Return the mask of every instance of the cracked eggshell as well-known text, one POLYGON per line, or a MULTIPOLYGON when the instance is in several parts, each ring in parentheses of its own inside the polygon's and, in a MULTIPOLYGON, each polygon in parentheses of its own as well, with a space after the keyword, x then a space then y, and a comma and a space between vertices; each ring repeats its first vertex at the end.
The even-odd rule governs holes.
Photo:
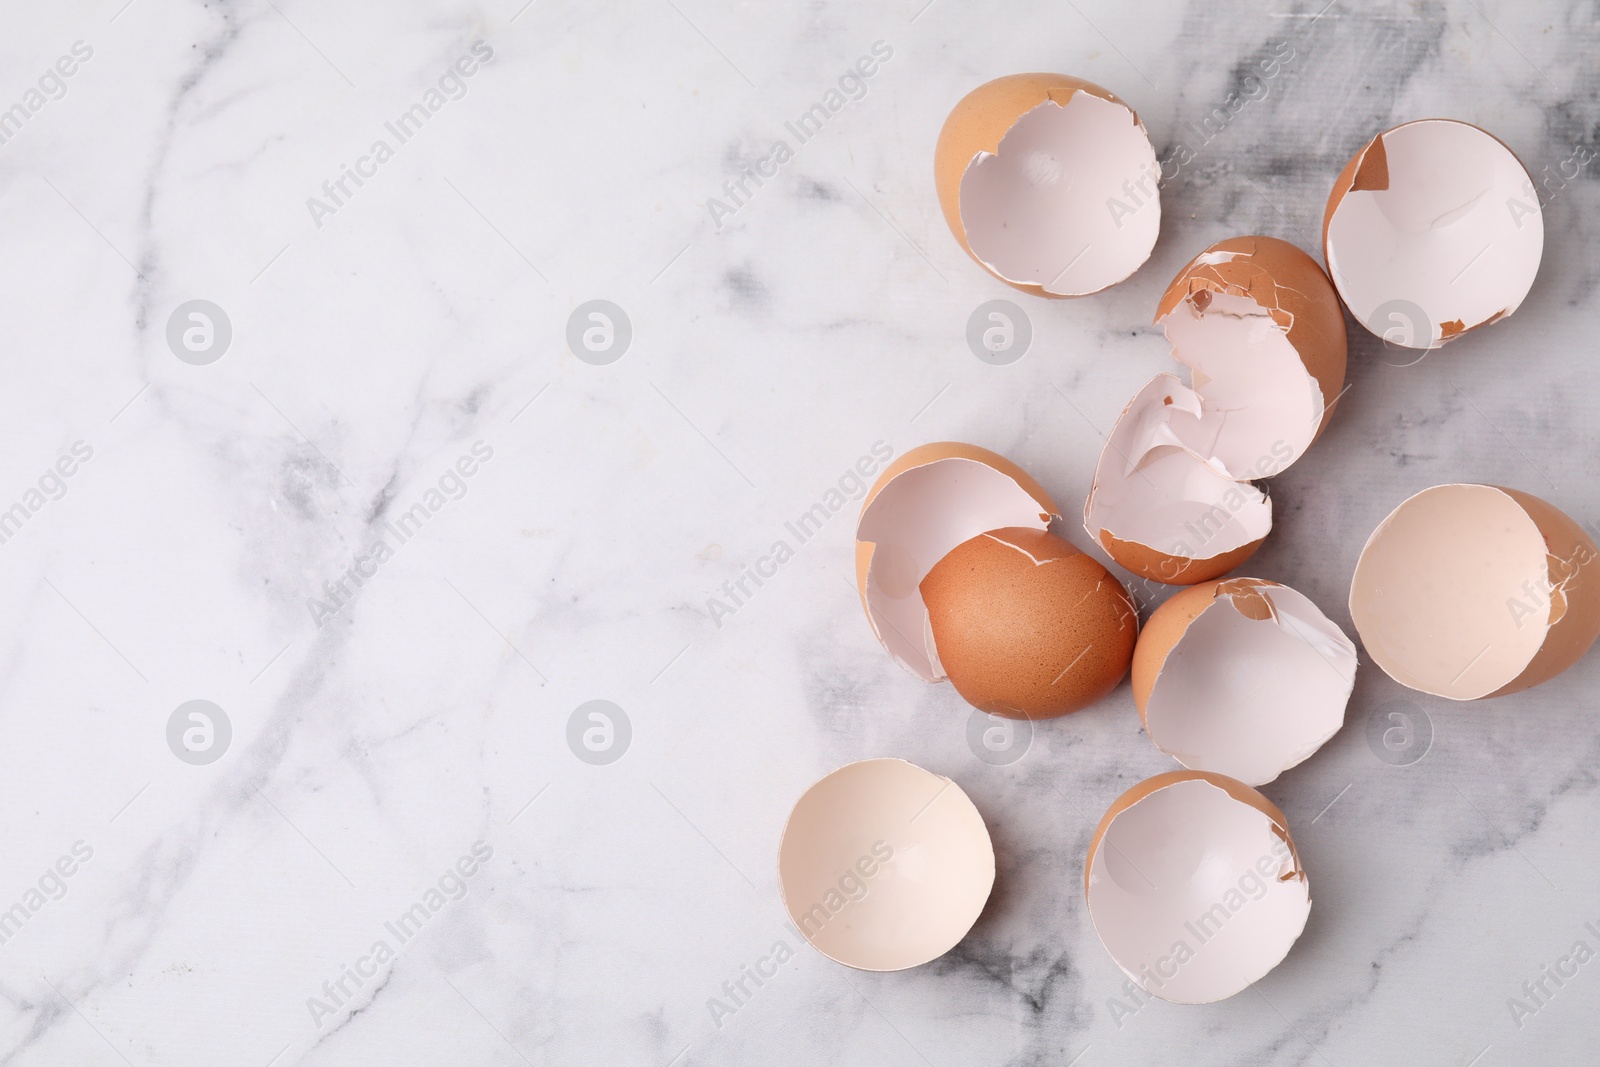
POLYGON ((1204 583, 1177 593, 1153 612, 1140 636, 1132 665, 1134 700, 1151 741, 1188 768, 1223 773, 1252 786, 1264 785, 1310 756, 1342 727, 1357 665, 1355 645, 1306 596, 1277 583, 1250 577, 1204 583))
POLYGON ((1344 385, 1348 350, 1344 316, 1332 283, 1312 257, 1290 242, 1266 236, 1243 236, 1215 243, 1181 269, 1161 299, 1155 317, 1171 344, 1173 356, 1191 369, 1194 387, 1208 405, 1229 415, 1220 422, 1212 448, 1228 470, 1249 478, 1278 472, 1301 455, 1325 427, 1344 385), (1287 460, 1278 454, 1280 443, 1290 450, 1287 460))
POLYGON ((1261 235, 1219 241, 1180 269, 1158 304, 1154 322, 1164 328, 1175 358, 1191 370, 1190 387, 1169 374, 1160 375, 1131 400, 1103 448, 1085 510, 1085 528, 1116 562, 1137 574, 1163 583, 1188 585, 1213 579, 1238 566, 1254 552, 1271 528, 1271 502, 1249 481, 1277 474, 1297 460, 1323 430, 1342 389, 1347 361, 1347 338, 1338 299, 1330 282, 1310 256, 1291 244, 1261 235))
POLYGON ((1160 228, 1159 167, 1147 134, 1133 109, 1099 85, 1061 74, 1034 73, 1006 76, 977 87, 955 106, 941 130, 935 151, 935 180, 941 206, 952 233, 971 257, 992 274, 1024 292, 1050 297, 1089 295, 1125 279, 1147 260, 1160 228))
POLYGON ((1452 700, 1468 700, 1514 693, 1549 679, 1578 661, 1600 636, 1600 563, 1594 541, 1570 517, 1536 497, 1513 489, 1477 484, 1447 484, 1426 489, 1401 503, 1374 531, 1359 556, 1350 591, 1351 616, 1364 647, 1383 670, 1404 686, 1452 700))
POLYGON ((1085 506, 1084 525, 1091 537, 1121 566, 1144 577, 1168 584, 1191 585, 1226 574, 1254 553, 1271 528, 1271 501, 1250 482, 1238 480, 1205 452, 1215 437, 1216 414, 1205 411, 1201 396, 1170 374, 1159 375, 1144 387, 1125 408, 1103 447, 1085 506))
POLYGON ((929 962, 953 948, 975 924, 991 892, 995 874, 994 852, 982 816, 955 782, 899 759, 879 758, 847 764, 813 784, 797 802, 783 831, 778 858, 779 883, 784 905, 797 930, 820 952, 841 964, 869 971, 896 971, 929 962))
POLYGON ((1326 208, 1323 230, 1324 255, 1339 294, 1359 323, 1388 342, 1415 349, 1434 349, 1470 330, 1498 321, 1516 310, 1529 291, 1539 267, 1544 239, 1541 207, 1527 170, 1507 145, 1477 126, 1455 120, 1429 119, 1403 124, 1376 136, 1349 161, 1334 184, 1326 208))
POLYGON ((1085 868, 1085 894, 1090 915, 1100 939, 1117 965, 1145 991, 1170 1002, 1195 1004, 1216 1002, 1244 990, 1281 962, 1305 927, 1311 904, 1308 882, 1282 812, 1257 790, 1221 774, 1188 770, 1154 776, 1129 790, 1111 805, 1091 837, 1085 868))
POLYGON ((1138 632, 1137 609, 1122 586, 1100 563, 1057 535, 1031 527, 990 530, 966 541, 946 554, 920 583, 938 658, 953 685, 965 700, 982 711, 1011 718, 1045 719, 1080 710, 1110 693, 1126 675, 1138 632))
POLYGON ((856 531, 856 569, 858 590, 872 630, 894 659, 928 682, 945 679, 931 635, 928 613, 919 586, 932 568, 954 548, 984 532, 1009 527, 1046 528, 1059 511, 1040 485, 1017 465, 995 453, 973 445, 946 442, 926 444, 906 452, 883 472, 864 499, 856 531))

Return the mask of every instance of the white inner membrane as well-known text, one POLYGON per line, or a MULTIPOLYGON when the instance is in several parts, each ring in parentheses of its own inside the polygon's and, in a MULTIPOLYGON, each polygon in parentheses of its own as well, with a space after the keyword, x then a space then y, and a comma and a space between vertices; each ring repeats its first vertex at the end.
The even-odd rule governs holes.
POLYGON ((1528 174, 1510 150, 1486 132, 1458 121, 1428 120, 1399 127, 1383 135, 1389 188, 1347 192, 1336 206, 1328 225, 1327 252, 1331 277, 1354 317, 1391 342, 1413 348, 1431 348, 1443 343, 1442 323, 1459 322, 1466 329, 1515 310, 1529 291, 1543 254, 1542 212, 1528 174))
POLYGON ((1085 521, 1092 535, 1103 529, 1119 539, 1138 543, 1170 555, 1205 560, 1264 537, 1271 528, 1271 503, 1256 487, 1241 481, 1220 460, 1207 458, 1227 419, 1223 413, 1207 411, 1200 396, 1171 374, 1162 374, 1141 389, 1112 432, 1098 463, 1085 521))
POLYGON ((1254 589, 1270 602, 1273 616, 1259 621, 1237 611, 1232 595, 1219 595, 1190 625, 1164 662, 1146 705, 1147 730, 1154 744, 1189 768, 1223 773, 1253 786, 1265 784, 1311 755, 1342 726, 1357 664, 1356 650, 1347 637, 1307 598, 1290 588, 1258 586, 1254 589))
POLYGON ((1311 907, 1307 883, 1291 875, 1296 866, 1267 814, 1205 781, 1191 779, 1162 788, 1115 816, 1092 860, 1087 898, 1095 928, 1113 959, 1138 985, 1168 1001, 1207 1004, 1231 996, 1255 982, 1282 960, 1303 929, 1311 907))
POLYGON ((892 655, 925 680, 936 681, 945 677, 934 650, 927 609, 918 589, 923 578, 948 552, 971 538, 991 530, 1012 526, 1046 529, 1049 521, 1038 501, 1009 476, 978 460, 947 458, 907 470, 890 481, 868 505, 858 525, 857 538, 875 545, 867 576, 867 608, 874 629, 892 655))
POLYGON ((1478 485, 1447 485, 1430 488, 1403 502, 1376 530, 1361 554, 1353 577, 1350 604, 1353 620, 1368 654, 1393 678, 1412 689, 1465 701, 1488 695, 1515 679, 1539 651, 1548 630, 1552 590, 1546 544, 1539 528, 1516 501, 1496 488, 1478 485))
POLYGON ((1207 292, 1198 305, 1194 296, 1185 299, 1161 321, 1175 358, 1192 369, 1193 388, 1204 398, 1208 439, 1199 442, 1201 454, 1216 456, 1227 470, 1245 479, 1276 474, 1300 456, 1313 440, 1324 411, 1322 392, 1282 328, 1261 305, 1248 296, 1207 292))
POLYGON ((1082 91, 1073 93, 1065 106, 1045 100, 1019 118, 999 143, 997 154, 979 153, 967 167, 960 185, 960 215, 970 249, 985 265, 1010 282, 1039 285, 1052 294, 1079 295, 1095 292, 1130 276, 1149 256, 1159 230, 1158 169, 1152 145, 1128 108, 1082 91))

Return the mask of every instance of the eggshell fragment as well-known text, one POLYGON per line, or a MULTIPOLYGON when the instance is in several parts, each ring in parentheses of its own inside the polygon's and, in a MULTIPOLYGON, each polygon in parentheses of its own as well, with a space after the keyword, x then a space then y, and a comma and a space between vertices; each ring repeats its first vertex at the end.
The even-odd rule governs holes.
POLYGON ((1085 510, 1085 528, 1119 564, 1145 577, 1171 584, 1192 584, 1221 576, 1247 559, 1271 528, 1271 503, 1249 481, 1277 474, 1298 459, 1325 427, 1342 389, 1347 360, 1347 339, 1335 290, 1311 257, 1287 242, 1262 235, 1220 241, 1191 260, 1176 276, 1158 305, 1155 322, 1163 327, 1175 358, 1191 369, 1192 387, 1169 375, 1158 376, 1130 402, 1103 448, 1085 510))
POLYGON ((962 789, 952 781, 902 760, 881 758, 847 764, 813 784, 797 802, 784 829, 779 850, 779 881, 785 908, 800 934, 830 959, 862 970, 893 971, 923 964, 947 952, 965 936, 980 915, 994 883, 995 863, 990 838, 982 817, 962 789))
POLYGON ((929 572, 949 551, 982 533, 1011 526, 1046 530, 1057 508, 1039 484, 1014 463, 986 449, 959 443, 931 443, 908 451, 886 469, 864 499, 856 533, 857 585, 873 632, 895 659, 928 682, 945 679, 931 634, 927 609, 919 587, 929 572))
POLYGON ((1239 480, 1203 451, 1213 432, 1200 396, 1171 374, 1161 374, 1145 386, 1125 408, 1102 450, 1085 507, 1084 527, 1115 561, 1136 574, 1168 584, 1193 584, 1225 574, 1253 554, 1271 528, 1271 501, 1250 482, 1239 480))
POLYGON ((1201 394, 1217 427, 1211 450, 1227 469, 1252 478, 1276 473, 1296 460, 1324 429, 1344 385, 1348 349, 1344 318, 1332 283, 1311 256, 1289 242, 1266 236, 1244 236, 1215 243, 1181 269, 1159 302, 1154 323, 1163 327, 1175 358, 1191 368, 1194 389, 1201 394))
POLYGON ((1160 229, 1159 170, 1150 140, 1133 110, 1101 86, 1065 75, 1036 73, 1006 76, 977 87, 955 106, 941 130, 935 152, 935 179, 941 206, 954 236, 971 257, 992 274, 1023 291, 1046 296, 1076 296, 1094 293, 1128 277, 1147 259, 1160 229))
POLYGON ((1512 489, 1486 485, 1450 484, 1428 488, 1404 501, 1380 524, 1363 547, 1352 582, 1349 604, 1353 621, 1367 653, 1395 680, 1411 688, 1455 701, 1515 693, 1555 676, 1580 659, 1600 635, 1600 556, 1592 539, 1569 517, 1537 497, 1512 489))
POLYGON ((1110 806, 1091 838, 1085 869, 1085 892, 1090 915, 1100 939, 1117 965, 1146 992, 1175 1003, 1210 1003, 1227 998, 1254 983, 1282 961, 1306 925, 1311 903, 1308 882, 1282 812, 1255 789, 1221 774, 1188 770, 1154 776, 1129 790, 1110 806))
POLYGON ((1323 231, 1324 255, 1340 295, 1357 321, 1391 343, 1414 349, 1434 349, 1465 332, 1513 313, 1529 291, 1541 261, 1543 242, 1542 211, 1528 171, 1506 145, 1477 126, 1453 120, 1429 119, 1404 124, 1379 134, 1351 159, 1335 182, 1327 204, 1323 231))
POLYGON ((1126 674, 1138 631, 1137 609, 1121 585, 1100 563, 1052 533, 1029 527, 992 530, 966 541, 944 556, 920 583, 939 660, 961 697, 984 712, 1012 718, 1050 718, 1082 709, 1112 691, 1126 674))
POLYGON ((1290 588, 1263 579, 1237 578, 1206 583, 1179 592, 1153 612, 1140 637, 1133 659, 1133 694, 1143 723, 1154 744, 1189 769, 1219 772, 1253 786, 1265 784, 1311 755, 1342 726, 1358 663, 1354 644, 1307 598, 1290 588))

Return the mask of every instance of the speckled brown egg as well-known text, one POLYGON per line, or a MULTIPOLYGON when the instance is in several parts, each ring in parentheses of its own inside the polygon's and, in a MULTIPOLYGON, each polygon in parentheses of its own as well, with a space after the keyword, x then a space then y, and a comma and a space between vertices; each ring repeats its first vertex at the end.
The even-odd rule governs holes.
POLYGON ((1046 531, 1011 526, 971 537, 942 558, 921 582, 920 589, 929 612, 932 639, 944 671, 963 698, 984 712, 1014 718, 1051 718, 1082 709, 1111 692, 1128 672, 1138 630, 1136 607, 1120 583, 1102 565, 1060 537, 1046 531))

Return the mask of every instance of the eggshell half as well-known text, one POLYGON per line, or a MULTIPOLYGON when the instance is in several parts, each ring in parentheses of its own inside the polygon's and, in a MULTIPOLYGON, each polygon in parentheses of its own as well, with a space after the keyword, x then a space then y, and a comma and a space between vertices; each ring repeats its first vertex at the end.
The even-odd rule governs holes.
POLYGON ((976 807, 955 782, 899 759, 879 758, 847 764, 813 784, 797 802, 784 829, 779 850, 779 880, 784 905, 801 936, 832 960, 863 970, 890 971, 918 966, 946 953, 964 937, 980 915, 993 886, 996 865, 988 831, 976 807))
POLYGON ((1042 296, 1077 296, 1096 292, 1129 277, 1148 257, 1160 228, 1159 169, 1149 138, 1132 109, 1102 87, 1067 75, 1036 73, 1002 77, 978 87, 956 104, 941 130, 935 153, 935 180, 942 209, 954 236, 971 257, 996 277, 1021 290, 1042 296))
POLYGON ((1364 546, 1353 576, 1349 604, 1353 622, 1368 653, 1392 678, 1411 688, 1456 701, 1514 693, 1549 679, 1579 660, 1600 635, 1600 558, 1593 540, 1572 519, 1539 498, 1516 490, 1487 485, 1451 484, 1428 488, 1404 501, 1379 525, 1364 546))
POLYGON ((930 570, 953 548, 986 531, 1009 527, 1046 529, 1058 510, 1044 490, 1018 466, 998 454, 972 445, 934 442, 908 451, 886 469, 864 499, 856 531, 857 584, 870 625, 891 656, 927 682, 945 679, 930 633, 927 610, 919 586, 930 570))
POLYGON ((1239 480, 1206 454, 1216 434, 1218 415, 1205 409, 1201 396, 1171 374, 1159 374, 1133 398, 1114 427, 1099 458, 1084 513, 1085 528, 1116 562, 1136 574, 1167 584, 1193 584, 1215 578, 1238 566, 1257 549, 1271 527, 1271 501, 1251 483, 1239 480))
POLYGON ((1126 674, 1138 632, 1137 609, 1119 582, 1100 563, 1052 533, 1029 527, 987 531, 961 544, 943 557, 920 583, 939 660, 961 697, 984 712, 1014 718, 1051 718, 1079 710, 1111 692, 1126 674))
POLYGON ((1205 583, 1177 593, 1151 614, 1133 655, 1133 693, 1139 713, 1152 742, 1188 768, 1222 773, 1253 786, 1265 784, 1310 756, 1341 728, 1358 661, 1353 643, 1306 596, 1277 583, 1251 577, 1205 583))
POLYGON ((1090 915, 1100 939, 1117 965, 1146 992, 1175 1003, 1212 1003, 1242 991, 1280 963, 1305 927, 1311 904, 1308 882, 1282 812, 1255 789, 1224 775, 1189 769, 1156 776, 1130 789, 1111 805, 1092 836, 1085 866, 1085 894, 1090 915))
POLYGON ((1325 259, 1339 293, 1354 317, 1372 332, 1401 347, 1434 349, 1467 331, 1499 320, 1515 311, 1531 287, 1541 261, 1544 237, 1541 208, 1528 171, 1506 145, 1477 126, 1453 120, 1429 119, 1402 124, 1377 136, 1351 159, 1334 184, 1326 208, 1323 233, 1325 259))

